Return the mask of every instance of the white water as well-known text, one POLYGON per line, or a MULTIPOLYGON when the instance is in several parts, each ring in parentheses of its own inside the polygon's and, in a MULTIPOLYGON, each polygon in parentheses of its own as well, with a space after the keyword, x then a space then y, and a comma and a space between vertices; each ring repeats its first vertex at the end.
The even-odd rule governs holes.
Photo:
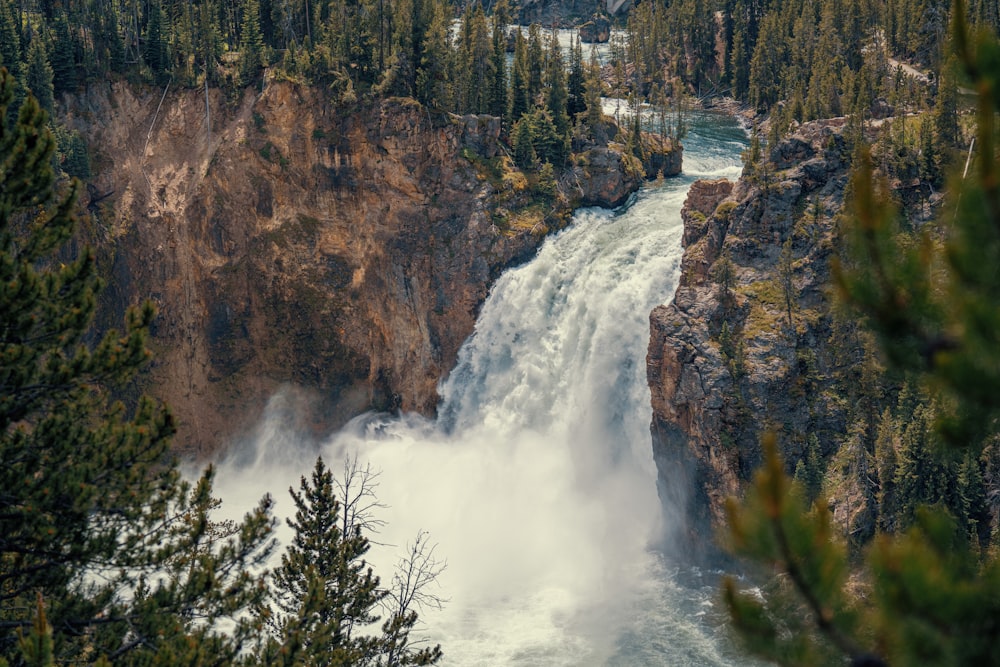
POLYGON ((743 135, 731 120, 709 114, 691 116, 691 132, 685 143, 685 175, 644 189, 626 209, 616 212, 597 209, 578 210, 570 227, 546 241, 534 261, 504 274, 495 285, 453 372, 441 388, 442 402, 437 422, 411 416, 363 416, 324 442, 312 442, 291 427, 283 397, 277 396, 239 460, 221 466, 216 489, 231 513, 250 506, 266 491, 276 496, 278 516, 290 510, 286 489, 309 472, 318 452, 336 472, 345 453, 357 455, 382 471, 378 493, 386 526, 376 539, 387 546, 371 550, 377 569, 387 580, 399 552, 420 528, 429 531, 448 567, 439 580, 441 596, 450 599, 443 610, 424 612, 425 634, 444 648, 447 665, 709 665, 730 663, 712 624, 712 585, 699 583, 696 571, 684 570, 685 583, 677 583, 677 567, 654 547, 670 540, 670 510, 659 503, 649 433, 651 415, 645 369, 649 310, 673 297, 681 255, 679 210, 693 177, 736 177, 743 135))

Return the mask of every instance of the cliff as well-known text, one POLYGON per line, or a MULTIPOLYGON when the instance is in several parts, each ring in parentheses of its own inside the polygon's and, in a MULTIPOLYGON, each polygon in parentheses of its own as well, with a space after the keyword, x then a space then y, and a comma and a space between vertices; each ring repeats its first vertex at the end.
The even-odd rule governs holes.
POLYGON ((258 417, 267 398, 281 387, 294 387, 303 399, 301 417, 316 428, 329 429, 370 408, 434 413, 438 383, 451 367, 494 278, 506 267, 531 255, 547 231, 561 227, 579 202, 615 205, 637 187, 642 177, 627 173, 628 159, 595 146, 601 157, 567 173, 560 182, 574 185, 547 198, 533 192, 523 174, 511 168, 499 141, 499 120, 489 117, 433 117, 410 100, 394 99, 348 111, 333 109, 320 91, 286 82, 272 82, 233 101, 217 92, 140 89, 120 82, 94 86, 68 102, 67 124, 87 135, 96 159, 91 191, 91 240, 96 241, 109 285, 101 297, 100 324, 119 325, 126 306, 151 296, 160 310, 153 334, 155 360, 142 388, 171 404, 180 421, 178 448, 188 454, 206 454, 258 417))
POLYGON ((815 434, 827 454, 845 427, 845 407, 838 391, 827 391, 843 378, 843 369, 857 364, 856 346, 838 344, 843 334, 831 312, 828 290, 830 258, 835 248, 836 223, 848 178, 848 157, 840 120, 811 122, 774 148, 759 164, 748 167, 735 185, 726 181, 696 182, 691 189, 682 214, 684 222, 682 274, 673 302, 655 309, 650 316, 651 336, 646 364, 654 414, 651 427, 662 492, 688 508, 691 549, 706 548, 711 527, 723 521, 725 497, 740 495, 741 485, 759 463, 759 435, 765 429, 777 429, 789 466, 803 458, 808 438, 815 434))

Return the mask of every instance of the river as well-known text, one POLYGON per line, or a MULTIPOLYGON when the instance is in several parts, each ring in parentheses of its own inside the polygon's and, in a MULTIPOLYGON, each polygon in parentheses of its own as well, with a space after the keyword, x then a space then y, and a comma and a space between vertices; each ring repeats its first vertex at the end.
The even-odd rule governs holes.
POLYGON ((441 610, 424 610, 421 633, 444 648, 446 665, 726 665, 740 662, 723 633, 715 576, 671 559, 672 510, 658 500, 649 431, 651 408, 645 372, 649 311, 672 298, 679 273, 682 227, 679 212, 690 184, 697 178, 737 178, 746 136, 735 120, 720 114, 692 111, 687 117, 683 175, 645 186, 626 206, 614 211, 592 208, 577 211, 570 226, 546 240, 533 261, 504 273, 494 286, 453 371, 440 388, 442 401, 436 422, 414 416, 365 415, 323 442, 311 441, 290 427, 281 395, 272 401, 254 439, 237 459, 221 466, 216 489, 230 509, 249 507, 267 490, 276 497, 278 517, 290 510, 286 489, 310 470, 318 450, 336 473, 345 454, 356 455, 379 471, 382 528, 370 555, 383 577, 418 530, 426 530, 446 568, 433 591, 448 600, 441 610))

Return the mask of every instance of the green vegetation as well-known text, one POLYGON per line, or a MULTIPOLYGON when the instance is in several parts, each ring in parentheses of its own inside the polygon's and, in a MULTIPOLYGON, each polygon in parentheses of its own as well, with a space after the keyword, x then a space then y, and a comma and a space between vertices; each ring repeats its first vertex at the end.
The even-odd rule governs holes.
MULTIPOLYGON (((751 650, 780 664, 951 665, 997 664, 1000 658, 994 632, 1000 621, 1000 558, 996 507, 987 500, 995 493, 998 467, 997 415, 998 287, 995 267, 1000 247, 1000 197, 997 192, 996 113, 1000 110, 995 69, 1000 46, 992 27, 973 14, 971 28, 960 0, 951 16, 951 40, 970 87, 980 92, 975 139, 977 150, 969 170, 944 155, 960 140, 956 101, 939 87, 937 103, 924 116, 895 122, 883 134, 892 151, 876 142, 871 153, 859 148, 849 189, 850 215, 843 226, 842 251, 834 267, 836 289, 860 324, 840 323, 834 335, 856 339, 839 343, 862 360, 846 370, 838 397, 848 409, 847 427, 833 443, 810 439, 799 460, 783 461, 774 434, 764 437, 765 461, 742 504, 729 505, 730 546, 737 553, 777 567, 785 576, 770 583, 763 598, 739 592, 733 580, 726 583, 725 594, 735 624, 751 650), (935 220, 901 210, 893 200, 888 179, 948 182, 949 198, 935 220)), ((947 63, 937 52, 925 42, 909 43, 909 57, 947 63)))
POLYGON ((418 619, 412 607, 421 585, 432 579, 441 570, 418 540, 406 565, 411 575, 405 582, 398 578, 391 590, 380 588, 380 581, 363 559, 371 544, 365 535, 377 521, 370 512, 375 505, 373 471, 349 460, 339 482, 319 458, 309 481, 303 476, 299 493, 290 488, 297 514, 287 522, 296 534, 275 573, 271 604, 262 606, 258 611, 266 631, 261 641, 260 662, 266 665, 336 665, 345 667, 379 664, 399 666, 435 664, 442 656, 440 646, 418 649, 410 644, 409 633, 418 619), (390 610, 380 635, 371 633, 368 627, 380 621, 379 609, 386 601, 390 610))
MULTIPOLYGON (((359 496, 371 508, 372 473, 348 467, 338 486, 321 462, 294 499, 299 512, 290 524, 297 533, 276 574, 262 570, 273 547, 269 496, 239 522, 214 522, 211 466, 193 483, 185 482, 168 449, 175 425, 168 409, 143 396, 129 406, 111 397, 150 360, 146 342, 154 311, 150 302, 127 312, 124 332, 111 331, 94 341, 90 332, 100 283, 92 250, 72 247, 78 182, 57 181, 52 162, 57 144, 36 99, 29 95, 12 123, 7 110, 16 97, 13 76, 0 67, 0 215, 0 473, 0 665, 108 664, 431 665, 441 657, 440 647, 416 649, 409 634, 417 620, 417 606, 435 600, 422 589, 441 569, 421 533, 391 585, 384 587, 363 560, 369 544, 363 534, 375 520, 357 511, 359 496), (380 610, 387 616, 380 635, 351 633, 378 620, 380 610)), ((302 217, 297 225, 306 237, 318 223, 302 217)))
MULTIPOLYGON (((35 628, 34 642, 61 663, 89 660, 193 662, 202 653, 233 660, 254 629, 243 613, 259 600, 261 589, 252 569, 267 553, 266 539, 271 527, 267 497, 240 525, 221 526, 210 521, 212 469, 208 469, 194 485, 183 482, 167 451, 174 428, 170 412, 145 397, 130 409, 110 399, 109 388, 133 377, 149 357, 144 343, 154 310, 148 303, 127 313, 125 333, 110 332, 92 346, 85 343, 100 286, 92 252, 85 249, 72 259, 59 255, 75 227, 76 183, 56 185, 51 162, 56 145, 37 102, 28 96, 15 123, 0 123, 0 308, 0 458, 0 640, 0 657, 17 662, 24 636, 35 628)), ((12 76, 0 68, 0 119, 14 98, 12 76)))

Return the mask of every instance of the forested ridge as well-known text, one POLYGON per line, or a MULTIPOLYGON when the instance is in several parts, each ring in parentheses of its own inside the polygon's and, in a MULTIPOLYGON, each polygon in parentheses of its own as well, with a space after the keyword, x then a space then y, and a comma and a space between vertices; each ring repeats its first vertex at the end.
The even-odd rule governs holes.
MULTIPOLYGON (((457 6, 445 0, 283 2, 119 3, 17 3, 5 0, 0 8, 1 60, 15 77, 15 109, 30 89, 51 117, 61 96, 110 77, 123 77, 139 85, 223 89, 234 102, 243 88, 261 85, 265 75, 327 90, 329 103, 346 114, 389 96, 413 97, 431 114, 488 114, 501 118, 504 137, 522 169, 536 171, 549 162, 557 171, 566 165, 573 145, 618 138, 601 122, 600 97, 605 88, 597 62, 587 56, 579 40, 564 54, 554 34, 536 25, 511 31, 511 12, 505 0, 490 7, 488 14, 480 2, 457 6)), ((86 178, 91 172, 90 160, 100 147, 87 147, 83 137, 54 123, 61 165, 68 174, 86 178)), ((642 153, 632 128, 632 153, 642 153)), ((621 91, 628 82, 619 77, 621 91)))
MULTIPOLYGON (((505 136, 512 139, 521 116, 532 116, 520 133, 541 135, 533 145, 558 168, 568 155, 571 125, 597 118, 583 115, 603 92, 638 104, 679 104, 686 95, 702 99, 727 95, 774 119, 775 132, 785 131, 790 123, 848 114, 859 119, 936 104, 938 89, 948 94, 954 87, 954 64, 948 58, 950 4, 943 0, 874 2, 797 0, 700 2, 690 0, 640 2, 621 23, 602 76, 579 43, 564 54, 539 26, 511 33, 508 26, 517 8, 500 3, 452 3, 445 0, 310 0, 298 4, 276 0, 205 0, 201 2, 4 2, 0 4, 0 59, 17 78, 16 103, 31 89, 48 112, 60 96, 112 75, 161 86, 221 87, 233 96, 245 86, 259 85, 265 73, 329 89, 331 103, 345 109, 365 100, 392 95, 414 97, 431 112, 486 113, 502 118, 505 136), (913 66, 931 78, 900 68, 901 64, 913 66)), ((67 172, 86 177, 89 167, 81 136, 56 134, 67 172)), ((968 7, 969 25, 996 30, 1000 20, 997 3, 983 0, 968 7)))

